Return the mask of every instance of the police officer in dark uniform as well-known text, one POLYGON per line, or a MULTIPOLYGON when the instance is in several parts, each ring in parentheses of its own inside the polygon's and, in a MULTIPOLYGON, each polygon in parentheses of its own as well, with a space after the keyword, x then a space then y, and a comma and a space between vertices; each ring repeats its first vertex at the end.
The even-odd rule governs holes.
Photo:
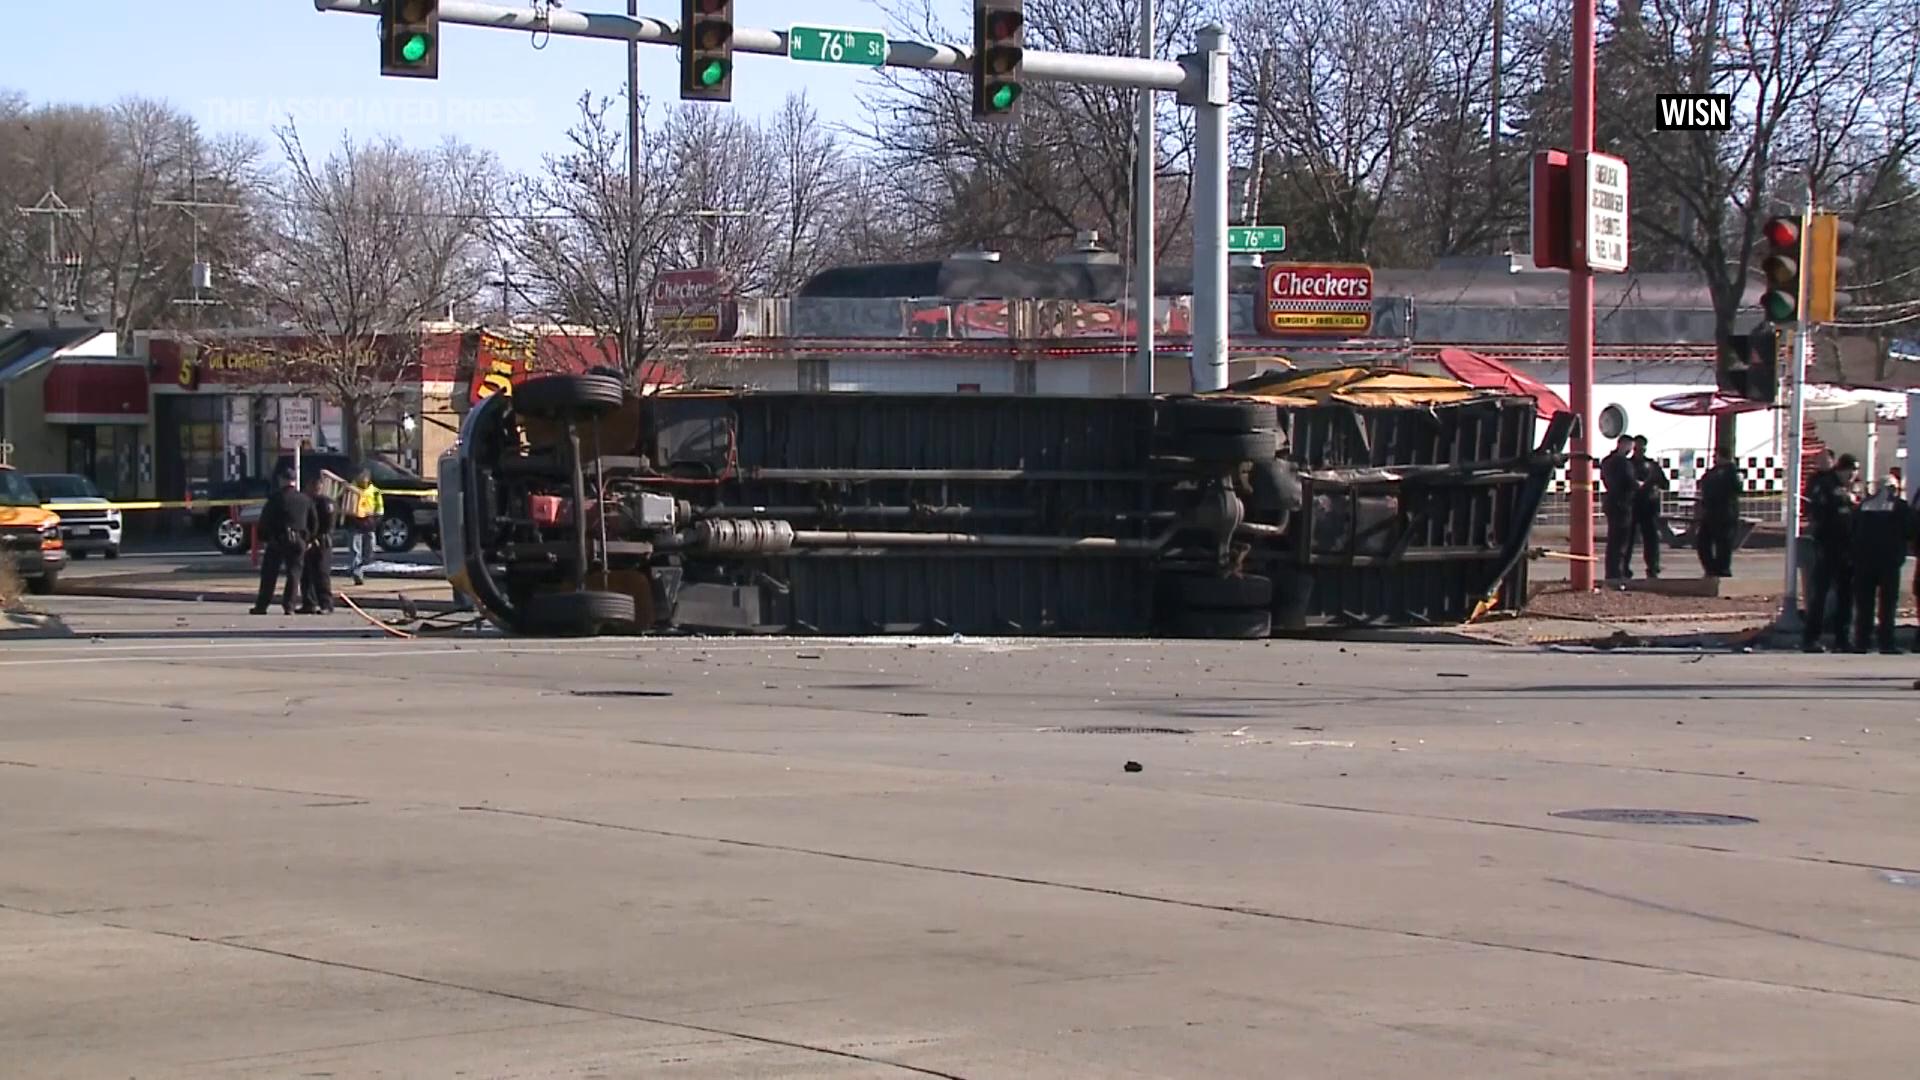
POLYGON ((1661 524, 1664 494, 1670 484, 1662 465, 1647 454, 1648 440, 1644 435, 1633 438, 1632 463, 1635 481, 1632 514, 1634 529, 1642 546, 1642 555, 1649 578, 1659 578, 1663 540, 1661 524))
POLYGON ((318 527, 312 501, 299 490, 292 473, 281 473, 274 491, 264 507, 257 527, 263 549, 260 583, 253 614, 266 614, 277 580, 283 569, 285 573, 282 607, 285 614, 294 614, 296 597, 300 595, 300 582, 305 549, 318 527))
POLYGON ((1637 483, 1631 457, 1633 440, 1623 434, 1617 441, 1615 449, 1602 460, 1600 472, 1603 490, 1602 507, 1607 524, 1605 557, 1606 565, 1606 580, 1615 581, 1630 578, 1633 540, 1632 505, 1637 483))
POLYGON ((336 510, 334 502, 324 494, 324 482, 317 477, 310 487, 310 498, 314 508, 315 530, 305 549, 301 582, 302 605, 299 614, 331 614, 334 609, 331 573, 333 558, 332 535, 336 526, 336 510))
POLYGON ((1714 465, 1699 480, 1697 490, 1696 521, 1696 549, 1704 575, 1714 577, 1730 577, 1734 540, 1738 525, 1742 479, 1731 451, 1723 448, 1716 452, 1714 465))
POLYGON ((1824 652, 1819 640, 1829 598, 1835 605, 1834 634, 1837 648, 1847 650, 1853 599, 1851 529, 1856 506, 1852 486, 1857 470, 1857 460, 1850 454, 1842 454, 1833 466, 1815 475, 1808 486, 1807 498, 1814 552, 1802 636, 1803 652, 1824 652))
POLYGON ((1914 532, 1910 506, 1899 493, 1897 481, 1890 477, 1883 480, 1874 494, 1859 505, 1854 517, 1851 539, 1855 593, 1854 652, 1867 652, 1870 631, 1881 653, 1894 654, 1900 652, 1895 643, 1895 614, 1901 591, 1901 573, 1914 532))

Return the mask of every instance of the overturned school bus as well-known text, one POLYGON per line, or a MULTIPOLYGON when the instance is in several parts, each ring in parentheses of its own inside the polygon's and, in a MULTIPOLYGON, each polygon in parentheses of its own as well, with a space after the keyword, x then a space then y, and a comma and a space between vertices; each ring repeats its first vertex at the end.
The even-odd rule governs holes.
POLYGON ((1573 423, 1558 414, 1535 441, 1535 400, 1406 372, 1343 368, 1277 373, 1211 395, 1147 398, 772 392, 693 390, 630 396, 618 379, 592 375, 547 376, 477 404, 440 469, 443 550, 450 580, 505 630, 540 636, 669 630, 846 635, 901 633, 1125 635, 1249 638, 1315 625, 1443 624, 1523 603, 1530 528, 1573 423))

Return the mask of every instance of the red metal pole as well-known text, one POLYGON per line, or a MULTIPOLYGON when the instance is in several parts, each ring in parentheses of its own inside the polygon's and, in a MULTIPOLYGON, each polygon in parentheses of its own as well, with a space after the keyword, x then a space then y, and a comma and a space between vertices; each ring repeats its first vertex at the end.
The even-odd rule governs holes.
POLYGON ((1573 437, 1570 470, 1570 509, 1571 585, 1577 592, 1594 589, 1594 475, 1592 463, 1594 308, 1592 271, 1588 267, 1588 157, 1594 149, 1595 117, 1595 42, 1596 0, 1573 0, 1572 58, 1572 151, 1569 163, 1572 266, 1569 272, 1569 326, 1568 337, 1570 406, 1580 423, 1573 437))

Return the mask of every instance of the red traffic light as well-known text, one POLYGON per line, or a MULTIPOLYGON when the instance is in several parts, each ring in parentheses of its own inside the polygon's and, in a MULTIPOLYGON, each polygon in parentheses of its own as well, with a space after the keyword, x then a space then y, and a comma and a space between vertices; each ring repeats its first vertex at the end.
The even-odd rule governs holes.
POLYGON ((730 0, 694 0, 694 8, 696 13, 703 15, 710 15, 720 13, 730 0))
POLYGON ((991 37, 999 39, 1015 36, 1020 32, 1023 20, 1020 12, 1012 11, 996 11, 990 17, 988 23, 988 32, 991 37))
POLYGON ((1776 218, 1769 221, 1764 228, 1763 233, 1768 242, 1777 248, 1791 248, 1798 244, 1800 236, 1799 223, 1787 218, 1776 218))

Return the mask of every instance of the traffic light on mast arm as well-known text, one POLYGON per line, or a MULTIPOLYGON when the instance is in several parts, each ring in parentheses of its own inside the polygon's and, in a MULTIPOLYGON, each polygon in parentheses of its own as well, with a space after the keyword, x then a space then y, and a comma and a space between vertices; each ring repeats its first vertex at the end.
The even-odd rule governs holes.
POLYGON ((1015 116, 1022 91, 1021 81, 1024 49, 1024 0, 975 0, 975 29, 972 59, 973 113, 975 119, 1010 120, 1015 116))
POLYGON ((1841 254, 1841 249, 1855 232, 1854 226, 1833 213, 1817 212, 1810 219, 1806 244, 1807 308, 1806 318, 1809 323, 1828 323, 1833 321, 1837 311, 1850 305, 1852 297, 1838 288, 1838 278, 1855 267, 1854 260, 1841 254))
POLYGON ((731 101, 732 58, 734 29, 732 0, 682 0, 682 17, 680 27, 681 67, 681 100, 725 102, 731 101))
POLYGON ((1797 217, 1776 217, 1767 222, 1762 234, 1769 251, 1760 264, 1766 285, 1760 304, 1768 321, 1777 324, 1792 324, 1800 318, 1801 279, 1804 265, 1801 219, 1797 217))
POLYGON ((383 0, 380 14, 381 74, 387 76, 438 79, 438 31, 439 21, 438 0, 383 0))

